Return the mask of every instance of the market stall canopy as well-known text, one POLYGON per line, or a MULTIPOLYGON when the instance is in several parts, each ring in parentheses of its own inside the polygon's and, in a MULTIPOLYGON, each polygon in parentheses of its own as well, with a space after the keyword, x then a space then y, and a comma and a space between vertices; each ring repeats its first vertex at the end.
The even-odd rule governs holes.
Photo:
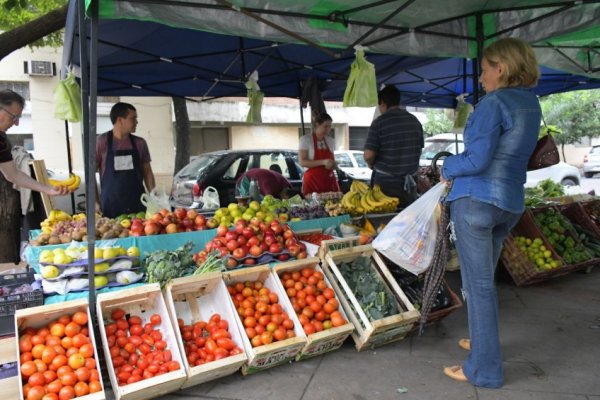
POLYGON ((477 37, 483 45, 500 37, 518 37, 535 46, 541 64, 558 70, 600 78, 600 23, 600 2, 596 0, 562 1, 540 0, 491 0, 483 2, 478 0, 385 0, 372 2, 363 0, 316 0, 294 1, 244 0, 189 0, 185 1, 163 0, 102 0, 100 4, 100 18, 141 20, 158 22, 171 26, 276 42, 309 44, 332 56, 338 56, 352 51, 355 45, 367 46, 372 52, 384 54, 439 57, 475 58, 477 54, 477 37))
MULTIPOLYGON (((327 48, 327 52, 296 40, 292 44, 290 36, 281 36, 288 42, 268 40, 208 32, 202 29, 167 26, 174 12, 182 17, 180 23, 171 25, 185 25, 187 14, 206 9, 207 5, 192 1, 193 7, 167 1, 155 5, 146 2, 102 1, 100 14, 116 16, 122 8, 137 7, 150 7, 153 13, 170 18, 151 18, 150 11, 140 12, 138 18, 161 20, 156 22, 133 19, 101 19, 99 24, 98 61, 98 93, 102 95, 145 96, 174 96, 210 99, 219 97, 246 96, 245 82, 252 71, 259 70, 261 92, 270 97, 301 97, 300 83, 315 76, 321 85, 321 94, 324 100, 342 100, 355 51, 345 51, 339 47, 327 48)), ((395 84, 403 94, 402 104, 425 107, 455 107, 456 96, 462 93, 473 93, 473 61, 465 58, 447 58, 374 53, 379 47, 370 45, 367 60, 375 64, 378 84, 395 84)), ((557 71, 542 67, 543 77, 535 91, 541 95, 577 89, 600 88, 600 79, 557 71)), ((70 7, 65 38, 65 66, 79 65, 79 57, 75 7, 70 7)), ((227 18, 235 20, 248 17, 215 7, 227 18)), ((261 25, 268 30, 266 25, 254 22, 253 27, 261 25)), ((399 37, 387 41, 400 42, 399 37)))

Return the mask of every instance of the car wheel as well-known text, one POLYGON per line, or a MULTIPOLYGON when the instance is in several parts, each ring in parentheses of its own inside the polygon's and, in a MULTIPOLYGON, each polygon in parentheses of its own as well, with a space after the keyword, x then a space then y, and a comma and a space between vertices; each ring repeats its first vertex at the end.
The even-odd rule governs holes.
POLYGON ((585 172, 584 175, 586 178, 591 178, 593 177, 595 173, 591 172, 585 172))
POLYGON ((576 179, 571 177, 567 177, 562 180, 561 183, 564 186, 576 186, 579 184, 576 179))

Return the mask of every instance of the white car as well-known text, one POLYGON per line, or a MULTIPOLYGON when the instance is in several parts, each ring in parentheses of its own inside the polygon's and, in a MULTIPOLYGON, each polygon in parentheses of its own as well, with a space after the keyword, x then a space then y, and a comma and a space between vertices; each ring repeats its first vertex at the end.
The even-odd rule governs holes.
MULTIPOLYGON (((552 166, 533 171, 528 171, 525 187, 534 187, 540 182, 548 178, 565 186, 576 186, 580 184, 581 176, 578 168, 563 162, 552 166)), ((432 160, 435 155, 442 151, 446 151, 453 154, 457 154, 456 149, 458 146, 458 152, 462 152, 464 148, 463 138, 461 134, 439 134, 425 139, 425 146, 422 153, 420 161, 420 166, 427 166, 431 165, 432 160)), ((444 162, 442 157, 437 164, 440 165, 444 162)), ((600 157, 600 145, 598 151, 600 157)))
POLYGON ((591 147, 588 153, 584 156, 583 165, 583 170, 585 178, 592 178, 596 173, 600 173, 600 145, 596 145, 591 147))
POLYGON ((370 181, 372 172, 364 158, 363 151, 353 150, 339 150, 334 152, 334 156, 338 167, 354 179, 365 181, 370 181))

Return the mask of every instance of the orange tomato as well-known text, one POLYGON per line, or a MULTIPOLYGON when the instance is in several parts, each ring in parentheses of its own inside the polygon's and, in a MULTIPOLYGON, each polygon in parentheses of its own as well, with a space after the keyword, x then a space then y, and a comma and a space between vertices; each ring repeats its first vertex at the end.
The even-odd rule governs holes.
POLYGON ((91 381, 89 384, 89 392, 91 393, 100 392, 102 389, 102 387, 99 381, 91 381))
POLYGON ((51 335, 57 336, 57 337, 61 338, 64 336, 65 332, 65 325, 62 324, 58 322, 51 324, 50 331, 51 335))
POLYGON ((29 389, 26 400, 41 400, 44 396, 46 394, 43 386, 33 386, 29 389))
POLYGON ((59 395, 59 400, 69 400, 75 398, 76 395, 74 390, 72 386, 70 384, 69 386, 65 386, 60 390, 59 395))
POLYGON ((79 382, 85 382, 89 381, 91 374, 89 369, 84 366, 85 367, 81 367, 76 370, 75 369, 75 374, 79 382))
POLYGON ((38 372, 43 372, 47 370, 48 368, 47 364, 42 361, 43 360, 36 359, 32 361, 35 363, 38 372))
POLYGON ((66 349, 70 349, 68 348, 72 347, 72 338, 67 336, 66 336, 62 338, 61 343, 62 347, 66 349))
POLYGON ((47 383, 46 382, 45 378, 42 372, 35 372, 28 378, 27 382, 32 388, 36 386, 43 386, 47 383))
POLYGON ((46 343, 45 341, 46 346, 54 347, 54 346, 62 344, 61 343, 61 338, 60 338, 57 336, 56 336, 49 334, 46 338, 46 343))
POLYGON ((67 356, 59 354, 52 360, 51 365, 55 369, 58 371, 59 368, 66 365, 68 362, 67 356))
POLYGON ((42 400, 59 400, 58 394, 56 393, 48 393, 43 396, 45 397, 42 397, 42 400))
POLYGON ((85 363, 85 357, 80 353, 79 352, 72 354, 68 359, 68 364, 73 370, 77 370, 79 368, 83 367, 85 363))
POLYGON ((47 384, 47 391, 50 393, 54 393, 58 394, 62 388, 64 386, 63 385, 60 379, 56 379, 47 384))
POLYGON ((45 343, 45 337, 37 334, 31 337, 31 342, 33 346, 45 343))
POLYGON ((79 351, 85 358, 89 358, 94 356, 94 348, 92 344, 90 343, 86 343, 79 347, 79 351))
POLYGON ((81 325, 78 324, 74 322, 69 322, 65 327, 65 335, 69 337, 72 337, 80 333, 81 329, 81 325))
POLYGON ((100 380, 100 376, 98 370, 95 368, 88 368, 90 372, 90 376, 89 381, 91 382, 100 380))
POLYGON ((88 325, 87 324, 88 320, 88 316, 86 312, 80 311, 79 311, 72 315, 72 321, 82 326, 88 325))
POLYGON ((27 361, 21 364, 21 375, 26 378, 30 377, 32 375, 37 372, 38 372, 37 369, 36 364, 32 361, 27 361))
POLYGON ((31 341, 31 336, 27 335, 24 335, 19 338, 19 349, 20 353, 30 352, 32 350, 33 346, 33 345, 31 341))
POLYGON ((66 325, 70 322, 71 322, 71 317, 68 315, 63 315, 56 321, 59 323, 66 325))
POLYGON ((34 358, 35 359, 41 359, 43 350, 46 348, 45 344, 44 344, 39 343, 34 345, 31 351, 34 358))
POLYGON ((72 337, 72 341, 73 347, 80 348, 84 345, 89 343, 90 342, 87 336, 84 335, 80 333, 78 333, 72 337))
POLYGON ((120 320, 120 319, 124 318, 125 314, 125 312, 123 309, 117 308, 111 311, 111 319, 114 321, 120 320))
POLYGON ((31 352, 25 352, 20 354, 20 360, 21 364, 22 364, 27 361, 31 361, 33 360, 33 356, 31 352))
POLYGON ((57 354, 53 347, 47 346, 42 350, 41 359, 45 364, 50 364, 57 354))
POLYGON ((74 372, 67 372, 61 375, 60 379, 61 383, 65 386, 72 386, 76 383, 78 382, 77 377, 74 372))
POLYGON ((91 358, 86 358, 84 366, 89 369, 92 370, 96 368, 96 362, 94 358, 90 357, 91 358))
POLYGON ((89 394, 89 387, 87 383, 82 381, 79 382, 74 385, 74 390, 77 397, 85 396, 85 395, 89 394))
POLYGON ((49 383, 53 381, 57 378, 57 376, 56 372, 51 370, 48 370, 43 372, 43 375, 46 383, 49 383))

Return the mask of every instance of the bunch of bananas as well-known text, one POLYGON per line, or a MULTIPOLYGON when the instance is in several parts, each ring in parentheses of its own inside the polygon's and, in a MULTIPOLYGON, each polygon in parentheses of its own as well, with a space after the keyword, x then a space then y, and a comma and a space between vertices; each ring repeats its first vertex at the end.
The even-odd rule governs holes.
MULTIPOLYGON (((59 222, 66 221, 70 221, 74 218, 71 215, 61 210, 55 209, 50 211, 50 213, 46 219, 41 222, 40 226, 43 233, 48 233, 48 234, 52 233, 54 225, 59 222)), ((85 219, 85 214, 83 214, 83 215, 85 219)))
POLYGON ((341 203, 351 214, 356 215, 375 212, 376 213, 391 212, 395 211, 399 203, 399 198, 386 196, 381 190, 380 185, 375 185, 372 189, 365 183, 360 181, 354 180, 349 191, 342 198, 341 203))
POLYGON ((73 174, 70 174, 69 178, 65 180, 62 180, 48 179, 48 181, 51 185, 56 187, 61 186, 66 186, 69 190, 70 191, 74 191, 79 187, 81 182, 81 178, 76 174, 71 173, 73 174))

